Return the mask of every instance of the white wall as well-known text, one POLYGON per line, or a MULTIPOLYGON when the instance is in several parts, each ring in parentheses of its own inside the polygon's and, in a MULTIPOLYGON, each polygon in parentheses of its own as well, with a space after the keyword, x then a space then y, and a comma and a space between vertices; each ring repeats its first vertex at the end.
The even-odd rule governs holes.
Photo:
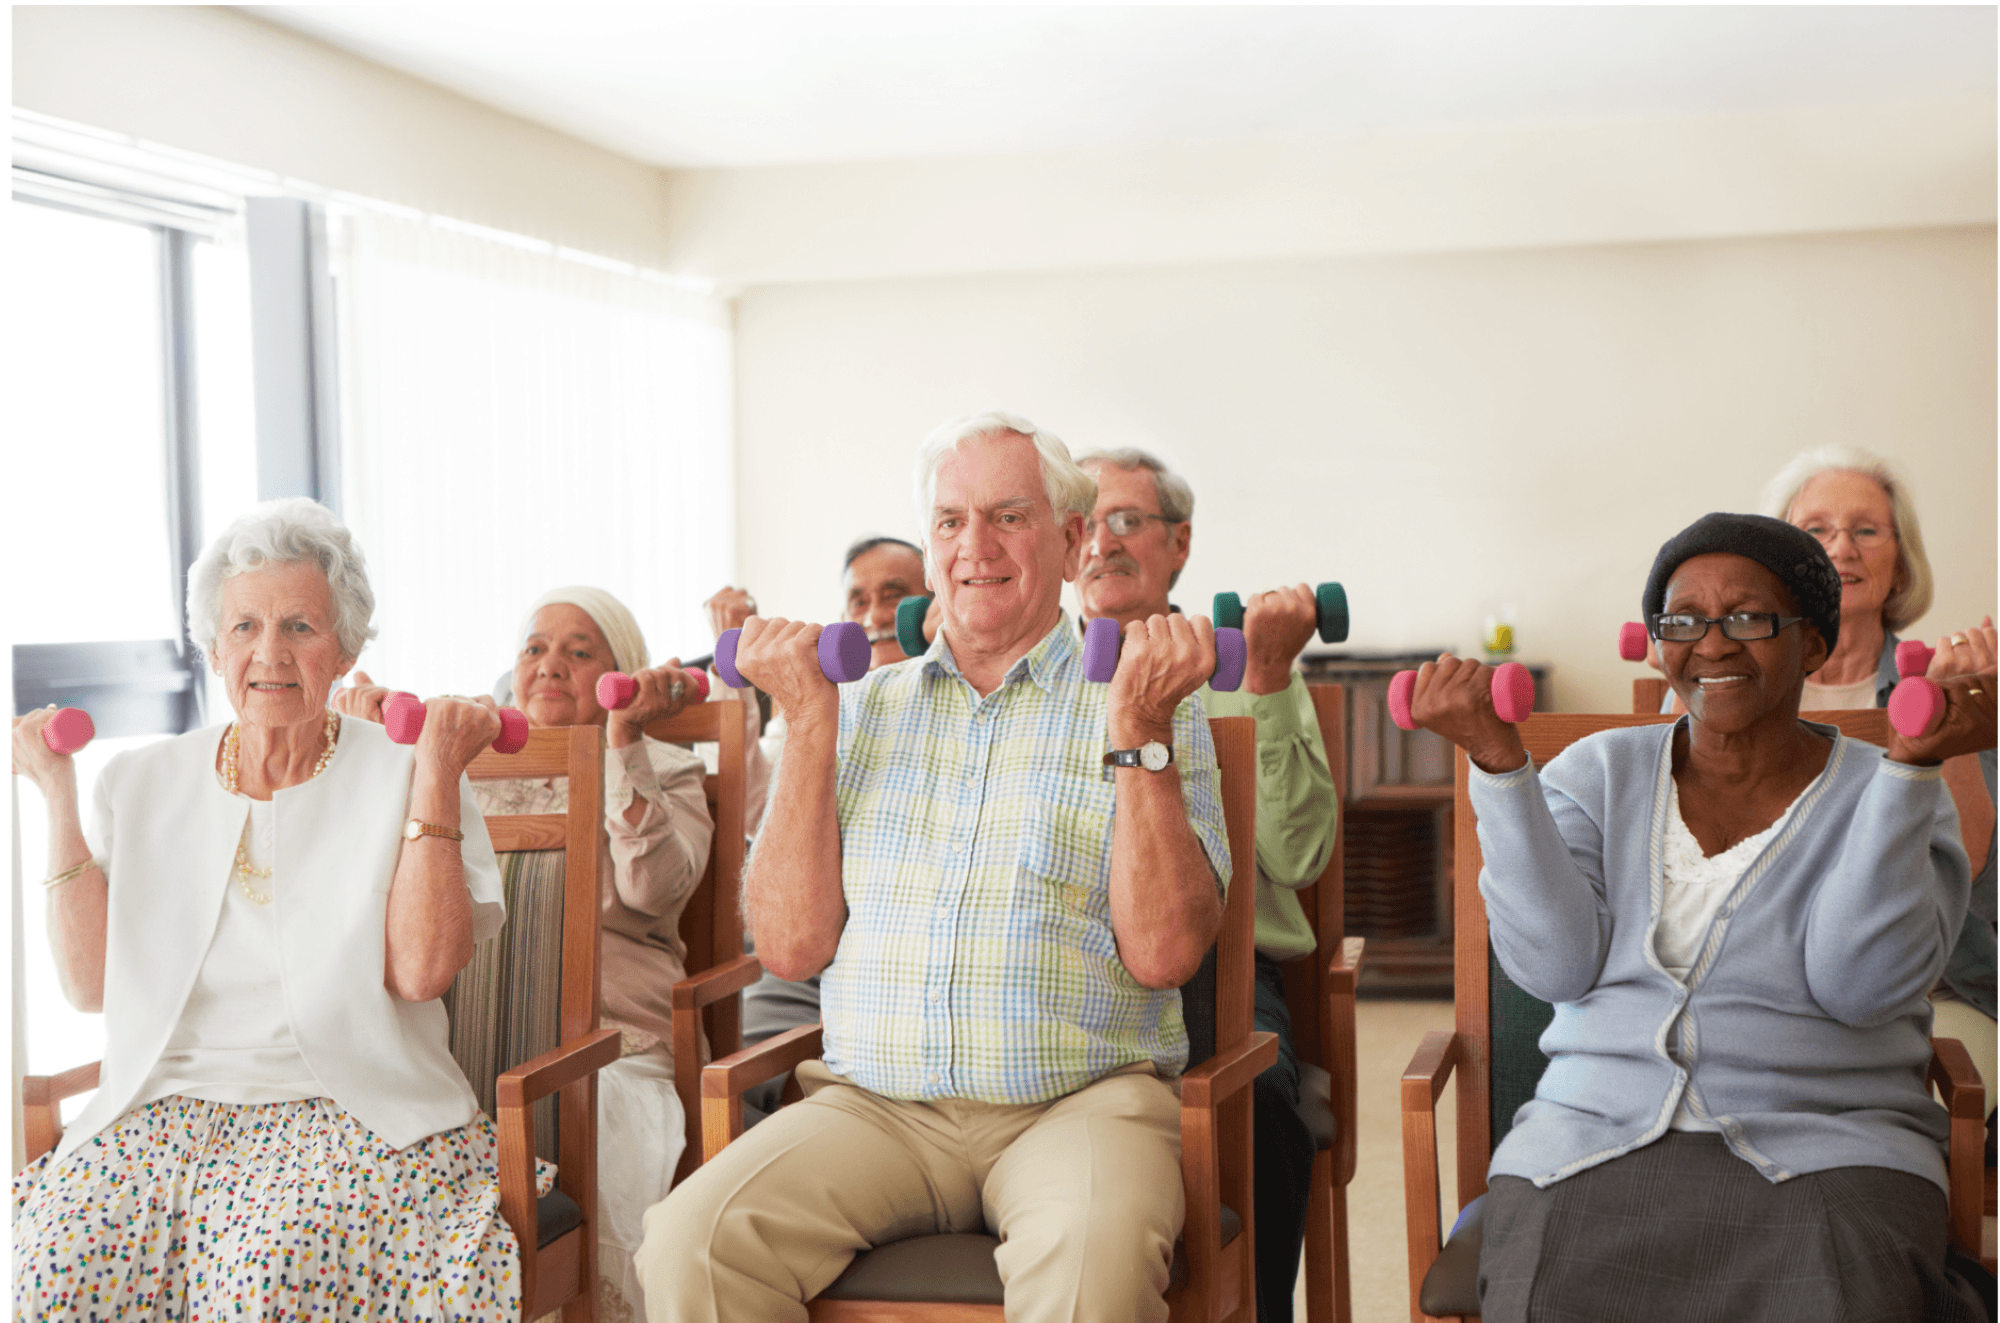
POLYGON ((1021 411, 1080 449, 1132 443, 1155 448, 1188 473, 1198 496, 1194 557, 1175 597, 1201 611, 1214 591, 1325 577, 1346 582, 1355 619, 1351 648, 1475 647, 1485 604, 1513 602, 1524 656, 1556 662, 1556 702, 1569 710, 1626 710, 1636 666, 1615 659, 1615 629, 1636 614, 1645 573, 1660 542, 1706 510, 1751 508, 1765 478, 1798 448, 1837 441, 1899 455, 1913 480, 1941 587, 1927 633, 1970 624, 1995 604, 1995 230, 1987 226, 1447 256, 1197 266, 1111 273, 812 284, 749 289, 738 306, 739 565, 766 611, 824 619, 837 609, 838 551, 862 531, 912 532, 911 458, 924 431, 949 417, 992 406, 1021 411))

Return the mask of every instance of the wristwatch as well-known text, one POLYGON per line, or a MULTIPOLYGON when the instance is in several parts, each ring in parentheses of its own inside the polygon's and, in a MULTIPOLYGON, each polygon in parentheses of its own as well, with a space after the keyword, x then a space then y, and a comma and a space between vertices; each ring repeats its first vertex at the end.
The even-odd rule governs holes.
POLYGON ((406 823, 403 834, 406 840, 414 841, 425 835, 435 836, 462 843, 464 836, 463 831, 411 818, 406 823))
POLYGON ((1151 741, 1135 749, 1115 750, 1105 753, 1102 764, 1108 767, 1140 768, 1153 772, 1161 771, 1173 762, 1173 751, 1170 746, 1157 741, 1151 741))

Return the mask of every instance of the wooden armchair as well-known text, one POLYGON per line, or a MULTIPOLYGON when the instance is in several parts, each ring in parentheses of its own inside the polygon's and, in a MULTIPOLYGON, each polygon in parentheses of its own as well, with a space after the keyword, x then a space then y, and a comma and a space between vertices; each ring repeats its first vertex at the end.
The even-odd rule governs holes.
MULTIPOLYGON (((1454 887, 1456 1004, 1455 1029, 1427 1034, 1401 1077, 1401 1096, 1411 1319, 1418 1321, 1477 1317, 1480 1225, 1463 1211, 1484 1192, 1491 1153, 1520 1106, 1531 1098, 1547 1061, 1537 1045, 1554 1009, 1515 985, 1492 954, 1478 878, 1483 862, 1469 795, 1466 758, 1459 751, 1456 762, 1454 887), (1460 1221, 1446 1241, 1440 1234, 1436 1100, 1455 1074, 1457 1091, 1456 1160, 1460 1221)), ((1934 1040, 1930 1076, 1949 1112, 1950 1224, 1953 1241, 1971 1255, 1979 1258, 1983 1196, 1984 1090, 1962 1045, 1953 1039, 1934 1040)), ((1521 726, 1522 737, 1538 767, 1573 742, 1598 730, 1668 722, 1666 716, 1536 714, 1521 726)), ((1886 711, 1870 710, 1807 714, 1811 719, 1837 725, 1851 737, 1878 743, 1886 739, 1886 711)))
MULTIPOLYGON (((1319 1144, 1311 1177, 1305 1252, 1308 1323, 1350 1323, 1352 1316, 1346 1192, 1355 1175, 1357 1154, 1357 1071, 1355 1055, 1355 998, 1365 939, 1344 935, 1344 811, 1329 863, 1316 882, 1297 893, 1319 941, 1315 954, 1285 966, 1287 1002, 1301 1063, 1301 1109, 1319 1144)), ((1309 688, 1335 784, 1336 796, 1344 807, 1347 789, 1345 689, 1339 685, 1314 685, 1309 688)))
MULTIPOLYGON (((1182 1169, 1188 1206, 1182 1241, 1177 1248, 1168 1298, 1172 1319, 1215 1323, 1254 1316, 1254 1229, 1251 1224, 1251 1081, 1276 1060, 1276 1036, 1254 1032, 1254 893, 1243 861, 1253 860, 1256 762, 1254 720, 1233 718, 1211 721, 1219 761, 1228 838, 1238 877, 1229 887, 1221 931, 1212 955, 1215 1052, 1182 1076, 1182 1169)), ((1002 1291, 989 1236, 928 1236, 878 1247, 856 1257, 842 1276, 808 1307, 814 1320, 942 1320, 1003 1322, 1002 1291), (907 1283, 911 1267, 935 1269, 950 1263, 955 1287, 930 1299, 912 1300, 907 1283)), ((750 1049, 719 1059, 703 1071, 703 1139, 710 1158, 743 1132, 742 1093, 757 1084, 782 1077, 820 1052, 821 1028, 814 1024, 782 1033, 750 1049)), ((1183 996, 1198 995, 1199 974, 1183 996)))

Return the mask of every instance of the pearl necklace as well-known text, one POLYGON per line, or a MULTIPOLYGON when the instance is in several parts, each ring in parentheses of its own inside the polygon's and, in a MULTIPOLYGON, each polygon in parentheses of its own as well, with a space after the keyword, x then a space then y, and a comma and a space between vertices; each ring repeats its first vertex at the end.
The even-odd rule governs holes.
MULTIPOLYGON (((257 904, 269 904, 273 898, 272 894, 260 893, 250 885, 253 878, 270 878, 274 873, 272 867, 257 867, 250 864, 248 855, 251 827, 251 821, 247 818, 236 852, 234 870, 242 890, 248 899, 257 904)), ((221 777, 224 787, 232 796, 238 793, 239 776, 238 755, 239 724, 232 723, 223 746, 221 777)), ((339 729, 339 718, 330 709, 327 713, 323 737, 325 746, 307 780, 317 777, 327 766, 336 746, 339 729)))

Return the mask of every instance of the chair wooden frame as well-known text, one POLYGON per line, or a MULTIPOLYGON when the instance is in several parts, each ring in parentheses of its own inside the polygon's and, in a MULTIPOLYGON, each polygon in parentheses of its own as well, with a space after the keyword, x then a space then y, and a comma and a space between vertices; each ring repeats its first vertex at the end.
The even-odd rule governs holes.
POLYGON ((1358 1130, 1355 1001, 1365 946, 1364 938, 1346 936, 1344 882, 1345 812, 1348 785, 1346 690, 1339 684, 1308 686, 1342 811, 1328 864, 1316 881, 1297 894, 1319 941, 1314 956, 1287 964, 1285 991, 1299 1057, 1327 1072, 1332 1080, 1331 1102, 1335 1123, 1334 1146, 1314 1155, 1304 1247, 1308 1323, 1352 1323, 1347 1194, 1356 1170, 1358 1130))
MULTIPOLYGON (((1424 1279, 1442 1249, 1436 1103, 1450 1078, 1456 1076, 1457 1133, 1456 1137, 1457 1205, 1461 1210, 1486 1191, 1486 1175, 1491 1156, 1488 923, 1477 880, 1483 864, 1470 797, 1466 755, 1460 750, 1455 758, 1455 1029, 1427 1033, 1400 1077, 1410 1312, 1413 1323, 1437 1323, 1443 1316, 1425 1314, 1418 1303, 1424 1279)), ((1950 1225, 1954 1241, 1978 1258, 1983 1207, 1984 1090, 1961 1043, 1934 1039, 1930 1078, 1949 1113, 1950 1225)), ((1537 766, 1544 766, 1570 743, 1601 730, 1670 723, 1674 717, 1654 713, 1626 715, 1534 714, 1520 726, 1523 741, 1537 766)), ((1887 740, 1887 715, 1883 709, 1804 713, 1808 719, 1838 726, 1850 737, 1879 744, 1887 740)))
POLYGON ((701 881, 682 912, 678 928, 684 945, 686 976, 672 988, 675 1088, 683 1107, 686 1144, 675 1173, 676 1185, 695 1170, 702 1160, 700 1120, 700 1075, 705 1049, 716 1056, 729 1055, 741 1046, 741 991, 755 981, 762 966, 744 951, 739 889, 746 852, 746 738, 742 700, 726 697, 690 706, 676 716, 651 723, 643 729, 652 738, 671 743, 712 742, 719 746, 718 771, 704 779, 704 790, 714 828, 709 858, 701 881))
MULTIPOLYGON (((1171 1319, 1212 1323, 1254 1317, 1254 1225, 1252 1216, 1251 1081, 1277 1059, 1276 1035, 1254 1032, 1254 889, 1242 861, 1255 860, 1255 722, 1248 717, 1211 720, 1221 774, 1226 825, 1234 871, 1217 945, 1216 1054, 1181 1077, 1182 1172, 1188 1208, 1182 1236, 1187 1250, 1188 1278, 1168 1296, 1171 1319), (1225 1203, 1242 1213, 1242 1231, 1224 1246, 1219 1209, 1225 1203)), ((743 1093, 751 1087, 781 1077, 820 1053, 822 1030, 817 1024, 791 1029, 753 1047, 716 1060, 702 1072, 702 1124, 706 1157, 712 1158, 743 1132, 743 1093)), ((939 1323, 1001 1323, 1005 1316, 999 1305, 820 1299, 809 1302, 809 1316, 818 1323, 897 1323, 918 1319, 939 1323)))

